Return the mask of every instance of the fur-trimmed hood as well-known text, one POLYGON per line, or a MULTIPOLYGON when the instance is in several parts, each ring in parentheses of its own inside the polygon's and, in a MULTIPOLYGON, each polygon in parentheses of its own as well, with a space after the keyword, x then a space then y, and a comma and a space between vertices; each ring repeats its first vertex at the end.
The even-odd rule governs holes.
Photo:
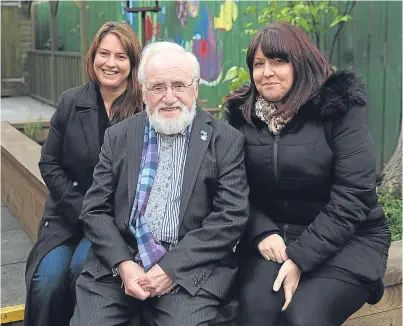
MULTIPOLYGON (((320 117, 324 117, 342 114, 352 107, 355 106, 364 106, 367 102, 367 96, 365 88, 361 78, 358 73, 348 70, 334 72, 325 82, 316 95, 300 108, 300 110, 306 111, 315 116, 320 117)), ((227 102, 227 117, 231 124, 237 125, 245 123, 245 120, 242 113, 243 101, 242 99, 234 99, 227 102)))

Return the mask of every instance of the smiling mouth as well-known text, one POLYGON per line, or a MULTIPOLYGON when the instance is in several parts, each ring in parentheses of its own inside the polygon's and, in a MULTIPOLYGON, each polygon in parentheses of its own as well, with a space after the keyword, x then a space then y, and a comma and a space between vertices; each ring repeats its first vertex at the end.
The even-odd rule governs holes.
POLYGON ((166 108, 162 108, 159 110, 166 111, 174 111, 180 108, 176 107, 164 107, 166 108))
POLYGON ((115 75, 119 73, 117 72, 108 70, 104 70, 103 68, 103 72, 107 75, 115 75))

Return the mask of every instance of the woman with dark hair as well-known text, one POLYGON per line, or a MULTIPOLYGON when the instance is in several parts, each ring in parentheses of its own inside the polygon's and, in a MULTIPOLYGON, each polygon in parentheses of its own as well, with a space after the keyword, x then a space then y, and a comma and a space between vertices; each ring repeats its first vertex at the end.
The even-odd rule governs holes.
POLYGON ((26 281, 27 293, 24 326, 59 326, 68 325, 73 312, 75 301, 75 281, 80 274, 91 243, 83 235, 83 228, 79 220, 84 195, 92 183, 93 171, 97 163, 105 131, 109 126, 137 113, 142 106, 141 92, 137 80, 137 74, 140 58, 141 49, 138 38, 129 25, 115 22, 106 22, 95 35, 86 58, 85 69, 90 81, 83 86, 67 90, 61 95, 55 112, 51 119, 48 138, 43 146, 39 166, 42 177, 50 191, 46 202, 43 216, 38 229, 38 239, 29 255, 26 268, 26 281))
POLYGON ((277 23, 268 26, 256 33, 249 46, 246 61, 250 72, 251 84, 232 95, 227 101, 227 119, 246 136, 245 161, 250 189, 250 220, 246 231, 237 248, 240 264, 240 312, 239 325, 267 326, 276 324, 313 326, 340 325, 366 302, 374 304, 382 298, 384 276, 390 242, 390 232, 382 209, 377 200, 374 153, 366 122, 366 97, 363 85, 358 75, 349 71, 333 72, 330 65, 301 29, 286 23, 277 23))

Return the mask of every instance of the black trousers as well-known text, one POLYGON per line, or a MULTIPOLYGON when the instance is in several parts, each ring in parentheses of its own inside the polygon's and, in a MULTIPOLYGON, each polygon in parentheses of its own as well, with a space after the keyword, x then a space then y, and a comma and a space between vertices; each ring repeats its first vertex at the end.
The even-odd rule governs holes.
POLYGON ((134 317, 139 315, 143 316, 144 325, 161 326, 207 326, 209 322, 217 316, 220 303, 219 299, 201 288, 194 297, 189 294, 183 289, 174 294, 169 294, 158 297, 149 298, 143 302, 125 294, 124 290, 121 286, 121 282, 120 278, 106 277, 102 280, 95 280, 88 272, 84 272, 78 278, 76 284, 76 292, 77 302, 73 316, 70 322, 70 326, 108 326, 129 325, 130 320, 134 317))
POLYGON ((240 269, 240 314, 238 322, 238 326, 275 326, 279 325, 294 326, 341 326, 345 320, 365 304, 371 294, 368 288, 337 279, 320 277, 320 273, 312 276, 302 274, 298 287, 286 311, 280 312, 285 300, 283 287, 277 292, 273 292, 272 287, 281 265, 271 261, 266 261, 258 252, 242 259, 240 269))

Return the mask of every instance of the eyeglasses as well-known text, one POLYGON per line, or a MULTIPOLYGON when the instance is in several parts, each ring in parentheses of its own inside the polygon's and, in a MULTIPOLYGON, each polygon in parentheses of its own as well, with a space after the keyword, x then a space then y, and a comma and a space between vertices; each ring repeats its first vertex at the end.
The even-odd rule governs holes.
POLYGON ((159 95, 166 94, 169 87, 170 89, 171 87, 172 91, 173 92, 177 93, 181 93, 185 91, 194 84, 194 79, 192 79, 192 82, 188 85, 183 84, 185 83, 179 82, 175 82, 170 85, 160 84, 158 84, 152 85, 148 87, 146 86, 147 91, 155 95, 159 95))

